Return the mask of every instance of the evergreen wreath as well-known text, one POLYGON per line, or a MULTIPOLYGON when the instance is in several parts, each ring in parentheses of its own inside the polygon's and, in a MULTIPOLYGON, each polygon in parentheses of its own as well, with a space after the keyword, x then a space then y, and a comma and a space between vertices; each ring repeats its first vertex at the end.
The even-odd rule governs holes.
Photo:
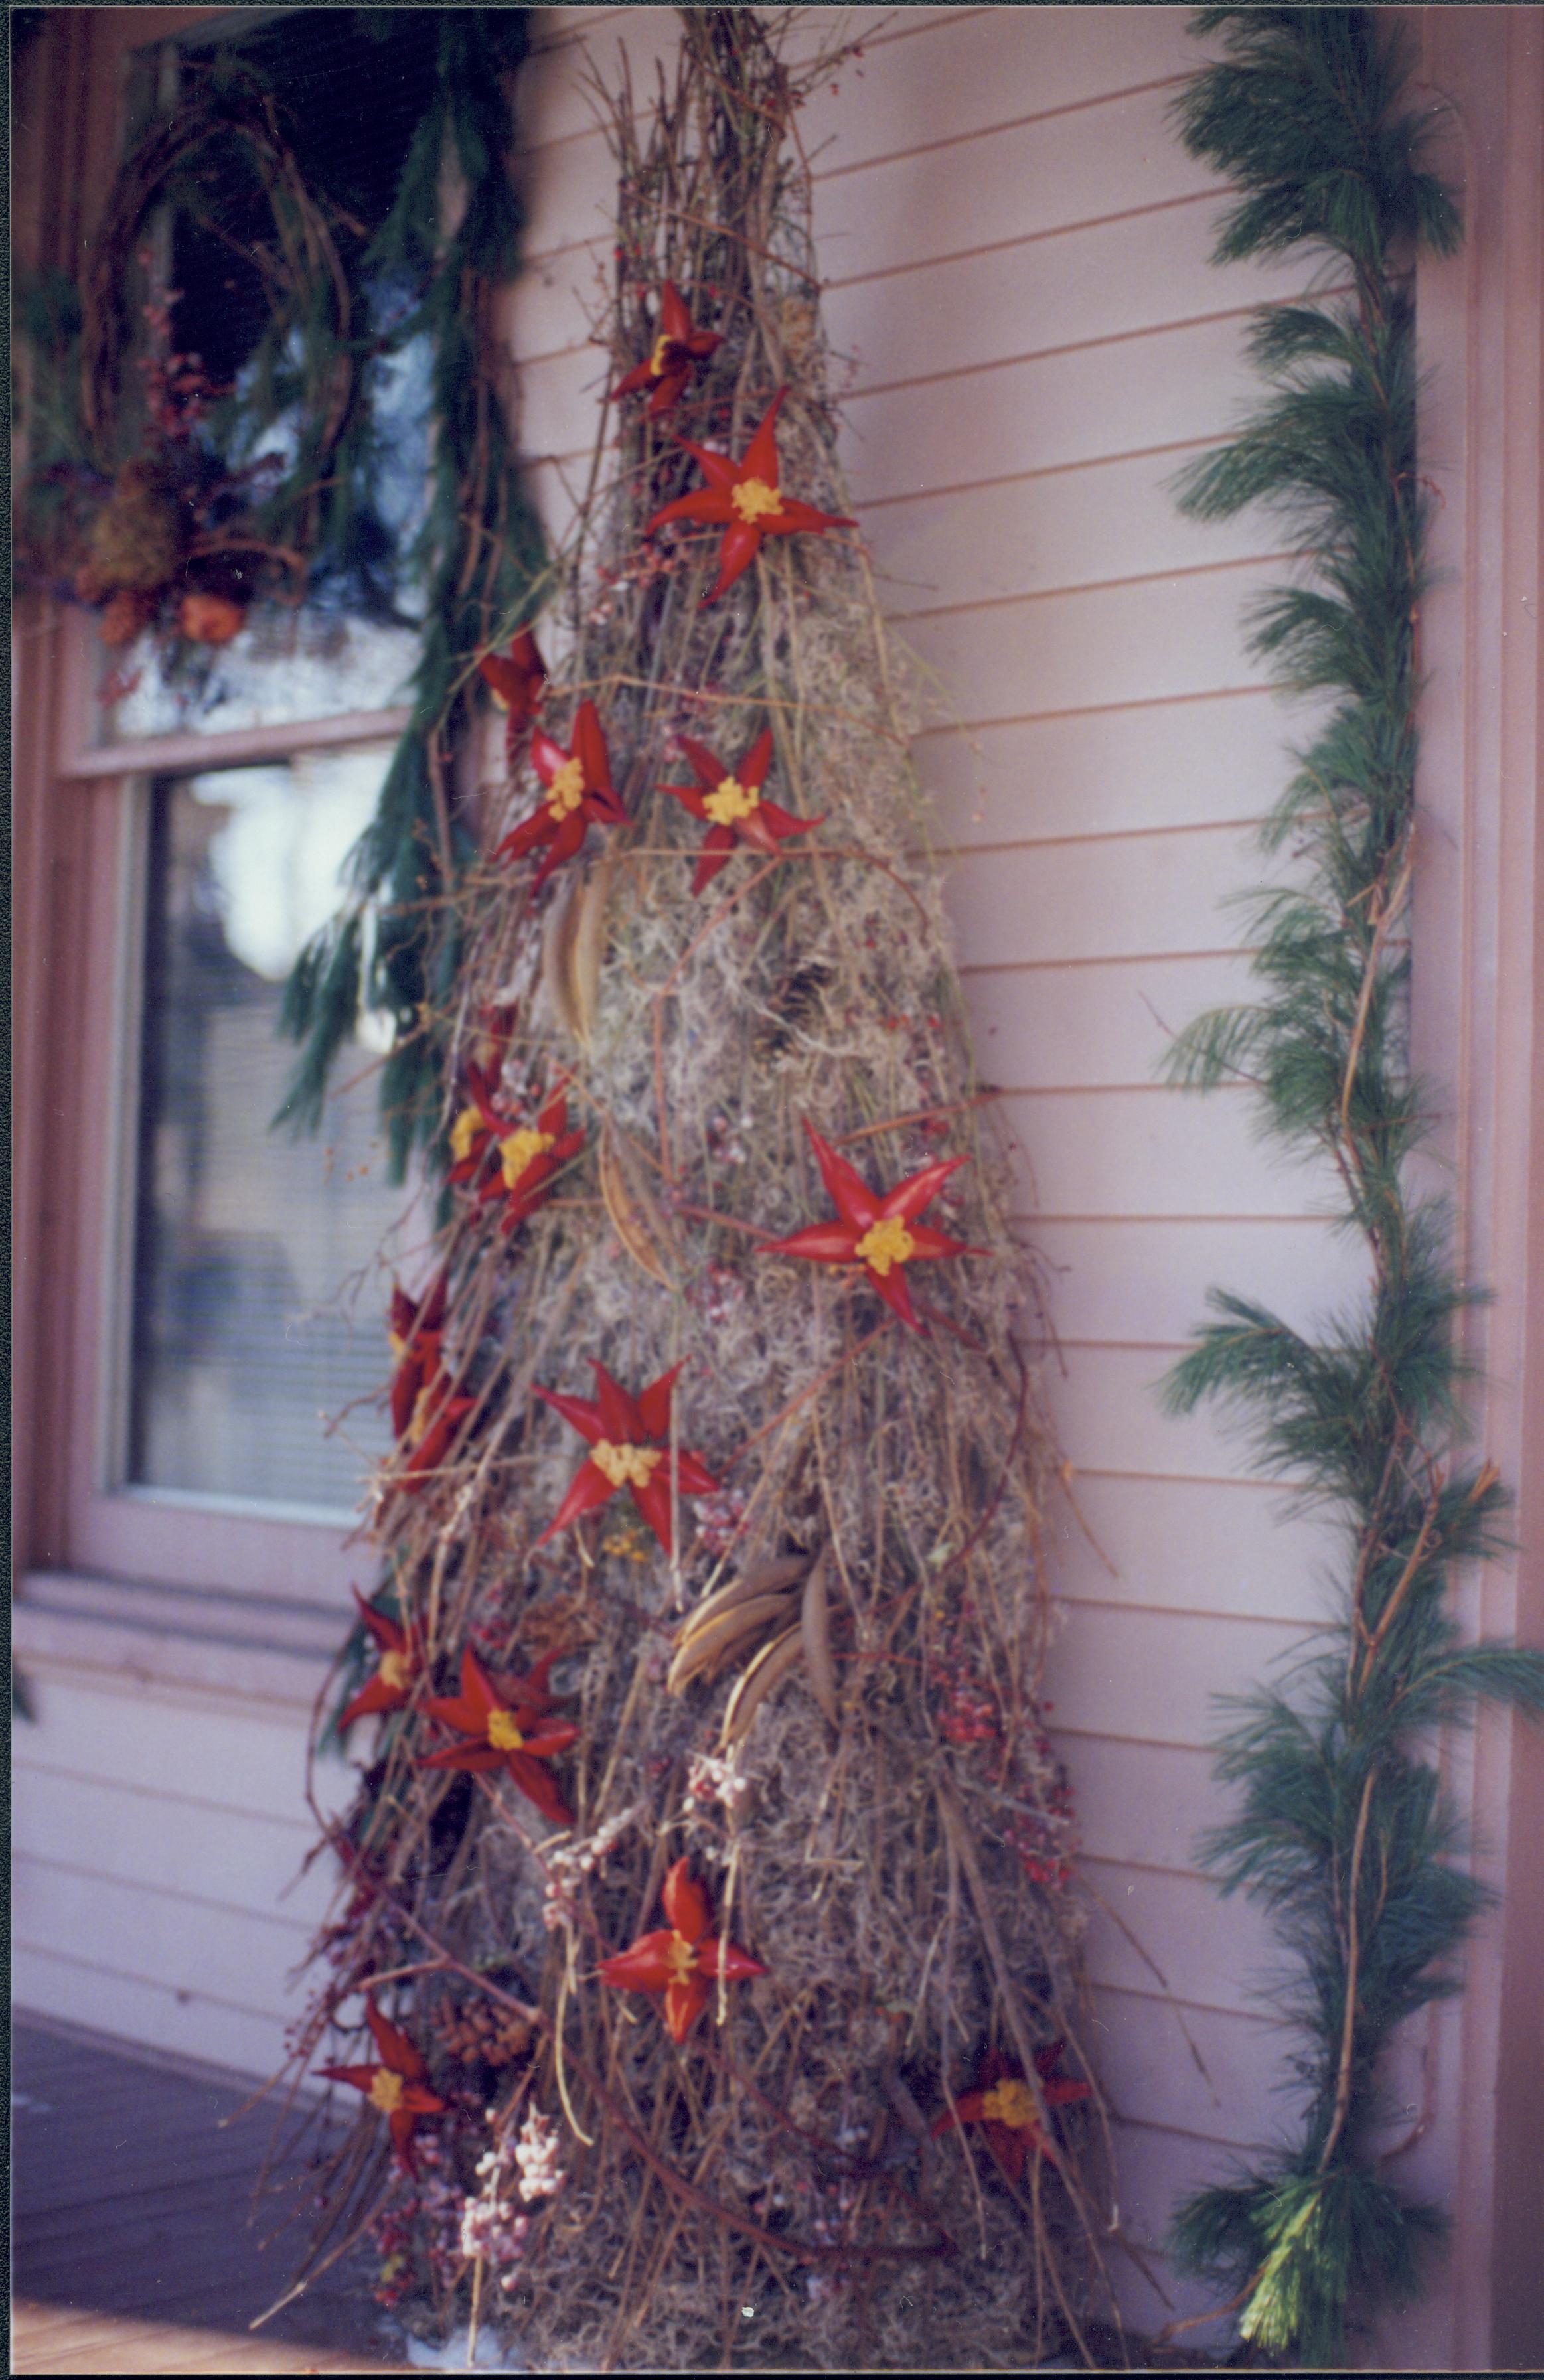
POLYGON ((321 2144, 317 2226, 301 2278, 370 2236, 381 2297, 419 2327, 510 2325, 532 2363, 638 2369, 1015 2364, 1089 2345, 1110 2217, 1099 2181, 1102 2108, 1088 2068, 1067 1791, 1038 1706, 1049 1612, 1041 1519, 1059 1469, 1037 1387, 1037 1281, 1013 1239, 909 757, 915 692, 845 514, 796 108, 833 59, 789 68, 759 10, 683 10, 680 61, 646 110, 626 85, 609 104, 620 192, 593 465, 539 631, 484 662, 509 705, 507 782, 480 789, 480 852, 454 892, 458 970, 431 1026, 446 1050, 447 1218, 392 1307, 394 1456, 376 1476, 369 1525, 382 1568, 334 1724, 380 1727, 352 1806, 317 1818, 344 1876, 294 2060, 359 2095, 357 2127, 321 2144))
POLYGON ((1457 1317, 1477 1296, 1454 1273, 1445 1207, 1410 1190, 1408 1168, 1433 1104, 1409 1068, 1407 1023, 1409 893, 1416 852, 1417 638, 1429 498, 1417 465, 1413 261, 1419 246, 1448 253, 1461 237, 1453 202, 1420 157, 1432 117, 1405 103, 1406 53, 1364 9, 1208 8, 1194 31, 1223 30, 1227 56, 1195 75, 1175 104, 1185 143, 1239 188, 1215 260, 1299 250, 1325 259, 1331 287, 1319 301, 1263 310, 1251 335, 1252 358, 1273 393, 1229 443, 1184 475, 1182 508, 1205 520, 1263 503, 1289 524, 1306 570, 1259 601, 1250 640, 1286 690, 1331 698, 1334 704, 1264 831, 1268 851, 1290 840, 1300 864, 1289 887, 1256 898, 1258 1002, 1201 1015, 1178 1039, 1168 1071, 1175 1083, 1202 1089, 1240 1078, 1256 1086, 1262 1130, 1329 1158, 1371 1269, 1368 1298, 1308 1339, 1248 1297, 1214 1292, 1217 1315, 1165 1384, 1173 1413, 1215 1399, 1251 1429, 1260 1463, 1344 1524, 1347 1572, 1343 1601, 1315 1649, 1279 1683, 1245 1695, 1217 1766, 1241 1803, 1203 1846, 1212 1872, 1270 1910, 1298 1973, 1281 1998, 1304 2044, 1295 2068, 1306 2095, 1300 2140, 1234 2183, 1201 2190, 1178 2211, 1181 2259, 1234 2284, 1243 2336, 1258 2349, 1320 2367, 1342 2362, 1347 2320, 1411 2292, 1441 2217, 1386 2180, 1379 2067, 1394 2029, 1416 2010, 1461 1987, 1455 1957, 1487 1894, 1454 1861, 1459 1836, 1430 1753, 1436 1730, 1468 1719, 1480 1697, 1544 1711, 1544 1657, 1499 1644, 1464 1645, 1445 1600, 1453 1566, 1494 1553, 1505 1495, 1492 1465, 1464 1459, 1457 1317))

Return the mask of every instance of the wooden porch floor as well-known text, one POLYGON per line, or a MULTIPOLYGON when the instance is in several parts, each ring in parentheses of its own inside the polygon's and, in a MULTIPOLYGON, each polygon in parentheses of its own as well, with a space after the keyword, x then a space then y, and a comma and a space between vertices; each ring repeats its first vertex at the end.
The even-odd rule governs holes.
POLYGON ((286 2286, 292 2250, 289 2234, 263 2249, 260 2228, 248 2219, 272 2124, 263 2108, 226 2131, 218 2128, 246 2096, 239 2089, 162 2067, 110 2046, 18 2018, 12 2031, 12 2371, 20 2374, 384 2373, 407 2370, 383 2343, 366 2285, 329 2276, 255 2335, 247 2326, 286 2286))

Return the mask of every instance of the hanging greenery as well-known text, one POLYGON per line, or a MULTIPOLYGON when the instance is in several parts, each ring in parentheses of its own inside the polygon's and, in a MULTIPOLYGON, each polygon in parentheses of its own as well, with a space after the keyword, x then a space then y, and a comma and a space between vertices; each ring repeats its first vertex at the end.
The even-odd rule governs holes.
POLYGON ((392 1299, 394 1451, 371 1498, 383 1579, 334 1723, 378 1729, 351 1807, 318 1816, 345 1878, 294 2058, 359 2095, 351 2137, 326 2143, 308 2272, 367 2229, 380 2252, 379 2295, 420 2331, 498 2325, 537 2368, 1016 2366, 1089 2347, 1109 2225, 1078 1961, 1067 1793, 1038 1705, 1049 1614, 1040 1519, 1059 1469, 1033 1367, 1035 1277, 1014 1241, 910 762, 914 674, 887 634, 845 504, 795 109, 833 60, 789 64, 759 10, 682 10, 681 53, 646 111, 624 84, 611 106, 619 205, 591 472, 541 636, 489 661, 510 705, 509 783, 488 792, 481 856, 455 887, 460 970, 433 1014, 449 1049, 447 1217, 415 1289, 392 1299))
POLYGON ((380 1087, 395 1180, 401 1178, 412 1148, 431 1143, 441 1127, 447 1016, 462 953, 454 895, 476 847, 452 800, 451 764, 480 654, 524 625, 542 599, 544 546, 538 518, 520 492, 516 455, 500 398, 491 311, 496 291, 515 274, 522 212, 509 176, 509 79, 528 49, 528 12, 491 8, 440 11, 433 98, 416 132, 395 203, 371 253, 375 268, 416 281, 422 293, 398 335, 425 332, 432 343, 432 407, 434 431, 432 496, 417 551, 425 583, 422 655, 415 674, 412 716, 387 774, 376 816, 347 864, 351 902, 302 952, 286 990, 283 1023, 302 1050, 284 1115, 306 1127, 318 1123, 331 1065, 352 1034, 361 1003, 389 1015, 395 1032, 380 1087), (447 182, 456 185, 455 229, 442 220, 447 182))
POLYGON ((1492 1553, 1505 1498, 1493 1466, 1464 1458, 1456 1318, 1475 1296, 1454 1272, 1446 1209, 1411 1188, 1410 1165, 1433 1104, 1410 1070, 1406 1008, 1421 604, 1429 497, 1417 467, 1413 267, 1419 248, 1448 253, 1461 236, 1454 206, 1421 157, 1431 117, 1407 103, 1404 45, 1360 8, 1205 9, 1194 30, 1223 32, 1227 56, 1194 77, 1177 104, 1185 142, 1239 188, 1216 261, 1297 251, 1325 261, 1333 295, 1262 312, 1252 334, 1252 358, 1272 392, 1230 443, 1185 475, 1183 508, 1206 520, 1264 503, 1287 523, 1307 567, 1260 601, 1251 638, 1283 688, 1332 702, 1263 836, 1270 852, 1290 840, 1297 863, 1289 884, 1257 904, 1257 1002, 1198 1017, 1173 1051, 1172 1079, 1197 1089, 1243 1078, 1257 1086, 1261 1126, 1289 1146, 1327 1158, 1370 1268, 1367 1299, 1309 1339, 1246 1295, 1213 1293, 1217 1315, 1167 1383, 1173 1413, 1213 1399, 1249 1427, 1260 1462, 1343 1524, 1346 1585, 1330 1628, 1282 1684, 1253 1691, 1221 1746, 1218 1774, 1241 1798, 1204 1851, 1213 1873, 1270 1911, 1296 1972, 1282 2005, 1301 2034, 1302 2128, 1297 2145, 1182 2206, 1176 2238, 1184 2260, 1232 2282, 1244 2337, 1259 2349, 1318 2366, 1343 2361, 1346 2324, 1416 2287, 1421 2250, 1441 2228, 1438 2212, 1402 2194, 1378 2145, 1380 2062, 1396 2026, 1458 1983, 1455 1957, 1486 1893, 1453 1860, 1458 1837, 1433 1758, 1434 1731, 1469 1718, 1478 1697, 1544 1710, 1544 1658, 1504 1645, 1462 1643, 1446 1598, 1454 1566, 1492 1553))

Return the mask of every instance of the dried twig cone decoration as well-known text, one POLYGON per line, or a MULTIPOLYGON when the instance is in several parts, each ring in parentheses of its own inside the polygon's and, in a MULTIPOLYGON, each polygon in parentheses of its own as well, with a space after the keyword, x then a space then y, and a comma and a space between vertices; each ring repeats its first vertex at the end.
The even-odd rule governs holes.
MULTIPOLYGON (((649 523, 701 481, 692 445, 738 456, 776 394, 781 493, 843 519, 802 179, 787 128, 799 93, 752 11, 686 12, 679 78, 646 119, 616 103, 620 260, 608 327, 614 390, 650 354, 666 282, 716 341, 667 411, 626 395, 608 408, 579 538, 539 633, 550 663, 541 731, 565 754, 584 704, 602 724, 618 811, 548 884, 541 850, 497 848, 541 798, 578 817, 585 772, 561 761, 491 790, 465 926, 456 1115, 482 1014, 519 1001, 491 1107, 530 1116, 561 1082, 584 1146, 514 1232, 465 1181, 434 1261, 449 1280, 441 1362, 472 1405, 456 1440, 414 1494, 383 1498, 376 1525, 432 1692, 450 1692, 469 1641, 492 1673, 564 1645, 552 1682, 574 1737, 549 1766, 574 1823, 559 1837, 499 1778, 432 1770, 421 1700, 384 1718, 377 1766, 339 1838, 357 1889, 311 2035, 376 1973, 412 1970, 399 2013, 416 2040, 438 2042, 469 1994, 531 2022, 530 2056, 496 2102, 558 2119, 565 2181, 480 2289, 535 2368, 706 2369, 752 2352, 761 2367, 1008 2364, 1081 2347, 1104 2217, 1079 2176, 1098 2104, 1041 2105, 1050 2043, 1086 2078, 1063 1787, 1036 1708, 1047 1617, 1040 1520, 1056 1465, 1036 1391, 1034 1285, 1012 1240, 909 765, 906 664, 887 642, 858 539, 847 528, 768 537, 713 603, 722 531, 649 523), (705 788, 715 825, 751 816, 760 793, 816 832, 736 839, 697 892, 703 824, 674 794, 699 751, 743 757, 770 735, 768 767, 705 788), (604 856, 608 891, 583 1020, 542 953, 576 872, 604 856), (996 2054, 1018 2080, 1014 2117, 1048 2146, 1012 2176, 967 2123, 933 2132, 996 2054), (831 1151, 853 1217, 833 1261, 758 1253, 831 1218, 816 1148, 831 1151), (653 1927, 650 1990, 694 1977, 691 2024, 602 1980, 653 1927), (689 1873, 708 1924, 660 1928, 661 1888, 689 1873), (581 1415, 594 1490, 565 1503, 583 1451, 563 1415, 581 1415), (708 1939, 735 1945, 734 1971, 698 1955, 708 1939)), ((466 2189, 486 2137, 480 2109, 443 2141, 466 2189)))

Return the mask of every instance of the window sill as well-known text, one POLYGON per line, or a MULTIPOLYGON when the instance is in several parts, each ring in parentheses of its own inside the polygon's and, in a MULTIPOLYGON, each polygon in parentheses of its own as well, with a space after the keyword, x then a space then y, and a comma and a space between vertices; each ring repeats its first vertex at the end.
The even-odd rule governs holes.
POLYGON ((298 1717, 311 1712, 347 1630, 347 1615, 323 1606, 55 1571, 26 1573, 11 1619, 16 1662, 26 1675, 103 1676, 121 1686, 176 1689, 298 1717))

